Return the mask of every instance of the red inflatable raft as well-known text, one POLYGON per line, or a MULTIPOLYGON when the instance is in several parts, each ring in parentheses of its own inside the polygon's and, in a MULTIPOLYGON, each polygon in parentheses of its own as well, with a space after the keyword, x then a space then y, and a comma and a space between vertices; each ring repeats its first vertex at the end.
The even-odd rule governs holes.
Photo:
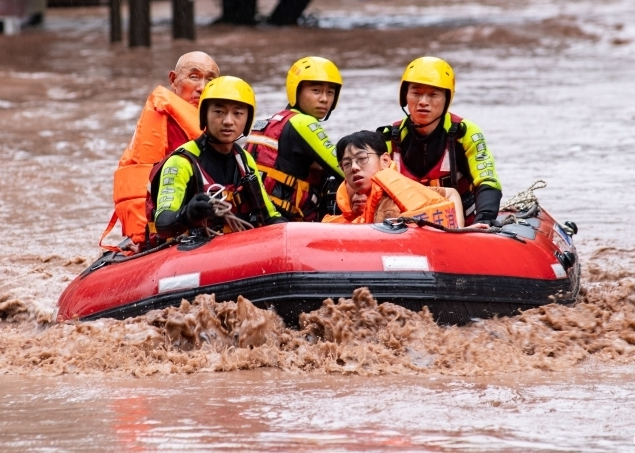
POLYGON ((579 288, 579 265, 571 236, 576 230, 574 223, 560 225, 541 208, 538 213, 517 223, 506 225, 496 233, 453 233, 398 222, 390 224, 354 224, 286 223, 212 238, 191 239, 154 252, 128 258, 107 252, 73 281, 58 299, 57 321, 72 319, 90 320, 102 317, 127 318, 180 303, 183 298, 191 300, 197 295, 215 293, 218 301, 234 300, 241 294, 260 308, 272 308, 290 324, 297 324, 298 313, 317 309, 326 298, 350 297, 356 288, 367 286, 379 302, 392 302, 416 311, 427 305, 439 323, 463 324, 472 319, 516 314, 523 310, 551 303, 571 304, 575 301, 579 288))

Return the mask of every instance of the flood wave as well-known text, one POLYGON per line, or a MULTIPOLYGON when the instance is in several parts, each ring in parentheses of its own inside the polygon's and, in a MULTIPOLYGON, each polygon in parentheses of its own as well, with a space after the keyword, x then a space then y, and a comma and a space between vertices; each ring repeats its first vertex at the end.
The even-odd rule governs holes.
POLYGON ((247 299, 239 297, 237 301, 218 302, 213 295, 201 295, 190 301, 183 300, 180 306, 151 311, 142 316, 121 321, 106 319, 50 325, 50 312, 28 302, 6 297, 0 301, 0 372, 14 374, 119 373, 139 375, 225 371, 270 367, 291 371, 371 375, 380 374, 416 374, 485 375, 536 369, 552 371, 562 370, 581 363, 592 356, 600 360, 617 363, 632 363, 635 359, 635 273, 627 268, 603 266, 606 262, 633 256, 631 252, 607 247, 598 251, 584 269, 582 287, 577 303, 571 307, 553 304, 526 311, 514 317, 476 321, 463 327, 438 325, 426 308, 417 313, 390 303, 379 303, 366 288, 360 288, 348 299, 326 300, 319 310, 299 315, 299 329, 288 329, 274 311, 258 309, 247 299))

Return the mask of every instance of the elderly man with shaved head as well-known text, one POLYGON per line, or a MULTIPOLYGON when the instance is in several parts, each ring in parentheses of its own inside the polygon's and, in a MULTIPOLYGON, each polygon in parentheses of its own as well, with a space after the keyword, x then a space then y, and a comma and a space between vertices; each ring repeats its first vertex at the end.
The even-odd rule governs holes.
POLYGON ((208 54, 198 51, 182 55, 168 76, 171 90, 159 85, 149 96, 142 111, 132 138, 119 162, 114 178, 113 200, 115 204, 115 211, 108 226, 101 237, 100 244, 104 249, 119 251, 120 247, 103 246, 102 239, 112 230, 118 218, 122 226, 122 235, 130 239, 127 243, 130 250, 142 249, 146 239, 146 219, 145 206, 148 178, 153 165, 161 160, 169 153, 183 144, 201 135, 198 113, 199 98, 207 83, 221 75, 218 66, 208 54))
POLYGON ((180 57, 176 64, 175 69, 169 73, 169 79, 171 87, 174 93, 191 104, 198 110, 200 96, 207 82, 215 78, 219 77, 220 73, 218 66, 210 56, 202 52, 191 52, 180 57))

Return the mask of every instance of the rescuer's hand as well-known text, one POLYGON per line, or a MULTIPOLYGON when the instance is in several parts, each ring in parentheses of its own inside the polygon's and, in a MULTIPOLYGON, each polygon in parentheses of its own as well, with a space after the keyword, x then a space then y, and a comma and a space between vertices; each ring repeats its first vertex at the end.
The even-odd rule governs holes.
POLYGON ((285 217, 279 216, 275 216, 277 217, 271 217, 265 221, 265 225, 270 225, 282 223, 287 223, 288 221, 285 217))
POLYGON ((473 224, 472 227, 476 227, 484 229, 486 229, 490 227, 502 227, 502 225, 498 220, 494 219, 476 219, 473 224))
POLYGON ((466 228, 480 229, 487 230, 491 227, 488 224, 484 223, 475 223, 466 228))
POLYGON ((213 206, 209 203, 210 199, 209 195, 205 193, 199 193, 194 196, 189 202, 186 207, 186 216, 190 222, 197 222, 206 218, 214 216, 214 211, 213 206))

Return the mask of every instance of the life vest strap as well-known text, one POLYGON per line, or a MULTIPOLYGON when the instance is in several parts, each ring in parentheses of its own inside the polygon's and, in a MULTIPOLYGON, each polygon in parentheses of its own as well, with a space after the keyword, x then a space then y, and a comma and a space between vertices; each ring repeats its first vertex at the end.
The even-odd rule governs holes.
POLYGON ((284 211, 294 214, 299 215, 303 217, 303 212, 289 201, 270 195, 269 197, 273 204, 284 211))
POLYGON ((448 131, 447 136, 447 146, 449 155, 450 165, 450 187, 458 188, 458 183, 456 157, 456 148, 457 132, 459 128, 460 123, 455 122, 453 121, 448 131))
POLYGON ((277 151, 278 149, 278 140, 272 138, 265 135, 257 134, 250 134, 247 139, 247 144, 261 145, 266 146, 277 151))
POLYGON ((148 222, 147 224, 149 233, 152 234, 157 234, 156 225, 156 223, 154 222, 148 222))
POLYGON ((300 206, 302 202, 303 194, 308 194, 310 189, 310 184, 306 181, 302 180, 276 169, 264 165, 258 164, 258 169, 266 175, 266 177, 270 178, 277 182, 290 188, 296 193, 294 203, 286 200, 283 200, 270 194, 269 197, 275 205, 284 211, 304 218, 304 213, 300 206))
POLYGON ((118 219, 116 212, 113 212, 110 220, 106 228, 100 237, 99 246, 104 249, 109 251, 118 252, 122 250, 119 247, 102 244, 104 239, 113 229, 118 219))
POLYGON ((426 185, 432 187, 452 187, 451 184, 451 178, 449 174, 448 176, 444 176, 440 178, 434 179, 424 179, 420 180, 421 184, 426 185))
POLYGON ((131 250, 125 250, 118 246, 115 246, 102 244, 104 238, 111 232, 115 225, 118 219, 116 212, 113 212, 110 221, 102 235, 99 242, 99 246, 103 249, 109 251, 122 254, 126 256, 131 256, 134 252, 131 250))
POLYGON ((293 189, 296 189, 298 184, 298 179, 279 170, 264 165, 258 164, 258 169, 266 174, 270 178, 276 181, 293 189))

